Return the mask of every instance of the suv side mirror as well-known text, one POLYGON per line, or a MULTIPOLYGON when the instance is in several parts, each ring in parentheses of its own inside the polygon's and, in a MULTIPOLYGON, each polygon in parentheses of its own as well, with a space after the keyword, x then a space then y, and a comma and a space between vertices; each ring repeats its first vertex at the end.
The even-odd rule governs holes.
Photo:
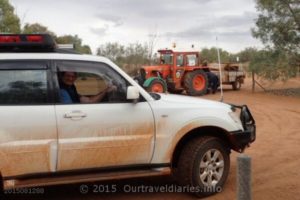
POLYGON ((138 99, 140 95, 139 90, 139 88, 135 86, 128 86, 127 89, 127 99, 130 100, 134 100, 138 99))

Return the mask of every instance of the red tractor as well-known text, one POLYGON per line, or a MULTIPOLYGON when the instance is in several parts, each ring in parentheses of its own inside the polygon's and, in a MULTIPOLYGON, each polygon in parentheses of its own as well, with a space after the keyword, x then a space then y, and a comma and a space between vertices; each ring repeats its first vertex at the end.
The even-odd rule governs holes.
POLYGON ((205 72, 209 68, 207 66, 203 66, 199 64, 199 52, 176 52, 172 50, 159 50, 160 58, 160 65, 150 66, 144 66, 141 68, 139 76, 135 78, 147 91, 152 92, 157 92, 162 93, 167 91, 167 90, 171 93, 180 93, 185 90, 187 94, 193 96, 202 95, 206 94, 208 86, 208 80, 207 76, 205 72))

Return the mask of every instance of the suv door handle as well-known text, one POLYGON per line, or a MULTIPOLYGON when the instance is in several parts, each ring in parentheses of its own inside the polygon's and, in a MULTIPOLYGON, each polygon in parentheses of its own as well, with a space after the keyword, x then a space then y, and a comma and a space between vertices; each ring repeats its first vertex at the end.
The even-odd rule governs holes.
POLYGON ((87 116, 87 114, 80 111, 72 111, 72 112, 64 114, 64 118, 78 119, 83 118, 87 116))

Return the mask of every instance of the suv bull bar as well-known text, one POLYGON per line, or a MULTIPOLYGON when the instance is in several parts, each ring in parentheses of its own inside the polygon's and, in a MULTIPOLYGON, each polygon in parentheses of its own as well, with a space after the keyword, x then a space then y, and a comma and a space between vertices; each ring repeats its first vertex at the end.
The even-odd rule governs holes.
POLYGON ((255 121, 247 105, 241 105, 243 106, 229 104, 231 105, 233 110, 240 109, 240 119, 242 123, 244 130, 240 130, 231 132, 229 134, 229 138, 232 148, 233 149, 239 152, 243 152, 246 147, 250 145, 250 143, 254 142, 256 138, 256 126, 255 121))

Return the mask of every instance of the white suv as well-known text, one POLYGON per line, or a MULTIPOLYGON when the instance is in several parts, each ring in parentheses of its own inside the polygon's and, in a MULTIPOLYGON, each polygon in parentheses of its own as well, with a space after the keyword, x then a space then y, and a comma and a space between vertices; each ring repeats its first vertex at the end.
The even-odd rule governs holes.
POLYGON ((200 196, 212 194, 215 190, 205 190, 205 188, 223 187, 229 171, 230 161, 229 156, 231 149, 241 152, 255 139, 255 122, 246 106, 236 106, 218 102, 189 97, 166 94, 148 93, 116 65, 106 58, 94 56, 66 53, 55 48, 55 44, 49 35, 0 35, 0 160, 0 174, 4 189, 60 184, 120 178, 172 174, 178 178, 179 183, 186 186, 198 188, 195 193, 200 196), (114 89, 102 96, 101 101, 85 103, 75 102, 64 103, 61 98, 61 75, 64 71, 76 73, 75 87, 80 97, 90 98, 101 93, 106 88, 113 85, 114 89))

